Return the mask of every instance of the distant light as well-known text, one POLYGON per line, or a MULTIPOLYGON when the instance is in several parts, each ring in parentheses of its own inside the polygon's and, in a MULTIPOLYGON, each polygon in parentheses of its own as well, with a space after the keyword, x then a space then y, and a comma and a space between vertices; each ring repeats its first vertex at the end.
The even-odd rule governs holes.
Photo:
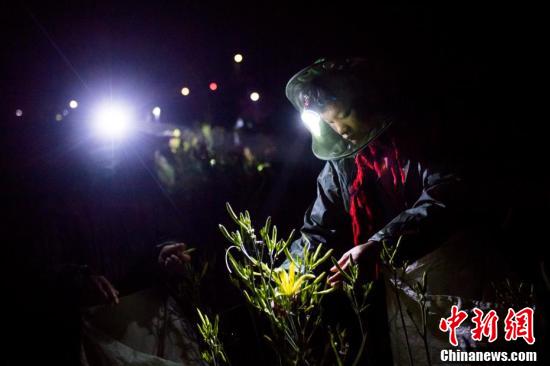
POLYGON ((152 113, 154 115, 155 119, 159 119, 161 114, 161 108, 157 106, 153 108, 152 113))
POLYGON ((23 115, 23 111, 20 109, 16 109, 15 114, 17 117, 21 117, 23 115))
POLYGON ((172 137, 177 138, 179 138, 181 136, 181 132, 180 130, 176 128, 177 129, 174 129, 172 133, 172 137))
POLYGON ((255 92, 252 92, 250 95, 250 99, 255 102, 259 100, 260 98, 260 97, 259 93, 255 92))
POLYGON ((97 133, 104 137, 118 138, 123 136, 128 129, 130 124, 132 115, 130 110, 126 106, 115 104, 107 104, 100 107, 97 111, 95 117, 95 125, 97 133))
POLYGON ((243 56, 240 54, 235 54, 234 57, 234 61, 237 63, 241 63, 243 60, 243 56))
POLYGON ((320 126, 321 122, 321 118, 319 114, 317 112, 310 110, 307 109, 302 112, 301 117, 301 118, 303 122, 310 131, 315 137, 319 137, 321 134, 320 126))
POLYGON ((63 116, 67 116, 69 113, 70 112, 66 109, 64 109, 62 113, 63 116))
POLYGON ((71 100, 69 103, 69 107, 72 109, 76 109, 78 106, 78 102, 75 100, 71 100))
POLYGON ((187 87, 183 87, 181 90, 181 94, 184 96, 188 96, 190 93, 190 89, 187 87))
POLYGON ((243 119, 239 117, 236 122, 235 127, 237 129, 243 128, 244 126, 244 121, 243 119))
POLYGON ((216 91, 218 88, 218 84, 214 82, 211 82, 209 85, 209 89, 212 91, 216 91))
POLYGON ((63 117, 59 112, 57 115, 56 113, 55 120, 59 122, 60 121, 64 118, 63 117))
POLYGON ((212 166, 216 165, 216 160, 215 159, 211 159, 210 161, 210 165, 212 166))

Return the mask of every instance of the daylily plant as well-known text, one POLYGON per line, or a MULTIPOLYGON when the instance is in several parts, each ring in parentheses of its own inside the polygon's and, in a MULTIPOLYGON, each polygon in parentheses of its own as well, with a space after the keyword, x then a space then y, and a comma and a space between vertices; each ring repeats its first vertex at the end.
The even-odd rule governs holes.
MULTIPOLYGON (((334 339, 340 339, 342 343, 347 330, 334 332, 323 325, 321 311, 321 304, 323 297, 337 289, 329 286, 326 280, 326 272, 316 273, 318 268, 331 257, 332 249, 325 251, 321 243, 315 246, 306 241, 301 253, 290 253, 289 247, 293 239, 293 232, 285 239, 279 239, 277 230, 269 218, 256 236, 248 210, 237 215, 228 203, 227 210, 231 218, 237 225, 237 231, 229 232, 223 225, 219 226, 222 233, 231 244, 226 251, 226 265, 233 283, 239 287, 249 304, 267 318, 271 327, 271 333, 263 335, 274 348, 279 359, 279 364, 298 365, 310 365, 319 364, 332 351, 338 365, 343 365, 343 360, 347 357, 345 344, 336 346, 334 339), (325 340, 324 354, 319 354, 319 340, 325 340)), ((358 268, 352 264, 350 272, 343 272, 348 291, 354 291, 358 268)), ((215 355, 215 351, 206 354, 206 356, 215 355)), ((211 340, 210 344, 217 344, 211 340)))

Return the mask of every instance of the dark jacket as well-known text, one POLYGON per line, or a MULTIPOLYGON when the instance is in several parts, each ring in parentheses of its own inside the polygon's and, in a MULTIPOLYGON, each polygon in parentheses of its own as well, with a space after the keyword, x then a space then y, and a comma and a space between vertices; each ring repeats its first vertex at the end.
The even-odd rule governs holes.
MULTIPOLYGON (((370 182, 362 188, 366 190, 374 211, 373 230, 367 240, 394 242, 401 234, 415 239, 410 242, 422 243, 422 248, 410 248, 413 244, 409 245, 410 254, 417 256, 423 254, 437 246, 443 239, 461 226, 466 215, 467 205, 464 181, 448 166, 436 163, 432 160, 420 161, 426 154, 410 153, 408 148, 411 144, 403 139, 396 131, 396 125, 391 127, 374 142, 380 146, 401 145, 405 146, 400 157, 400 167, 403 172, 403 182, 396 187, 393 183, 393 177, 388 170, 378 176, 372 172, 366 178, 370 182)), ((350 249, 353 244, 350 210, 350 192, 357 173, 356 157, 360 152, 349 157, 327 162, 317 179, 317 197, 305 214, 304 223, 301 229, 302 237, 293 243, 292 251, 297 254, 307 240, 313 247, 320 243, 336 249, 335 255, 350 249)))

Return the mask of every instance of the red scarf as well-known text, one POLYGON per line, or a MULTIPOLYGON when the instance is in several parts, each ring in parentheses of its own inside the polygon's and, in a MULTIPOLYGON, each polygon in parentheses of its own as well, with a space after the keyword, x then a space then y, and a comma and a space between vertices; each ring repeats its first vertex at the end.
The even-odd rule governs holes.
POLYGON ((355 162, 357 173, 350 189, 350 212, 354 241, 354 245, 363 244, 374 234, 381 218, 376 216, 376 207, 375 202, 378 197, 369 197, 372 191, 373 184, 378 184, 384 178, 389 178, 393 185, 391 188, 397 189, 405 183, 405 173, 400 162, 398 149, 396 148, 395 143, 392 138, 390 145, 385 145, 378 140, 373 141, 365 148, 356 155, 355 162), (391 174, 391 178, 386 175, 391 174))

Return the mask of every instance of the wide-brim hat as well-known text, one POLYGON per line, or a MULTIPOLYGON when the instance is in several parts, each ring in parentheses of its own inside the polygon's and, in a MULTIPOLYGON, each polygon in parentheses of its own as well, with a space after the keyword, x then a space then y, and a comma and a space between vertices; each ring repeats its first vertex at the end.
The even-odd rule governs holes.
MULTIPOLYGON (((297 73, 290 79, 286 86, 285 92, 286 96, 296 109, 301 113, 306 109, 304 101, 307 100, 307 94, 312 83, 322 77, 330 80, 331 77, 338 78, 343 75, 347 76, 347 80, 353 80, 353 82, 368 82, 366 81, 358 80, 363 74, 365 67, 366 60, 362 58, 347 58, 343 59, 320 59, 297 73)), ((315 156, 323 160, 330 160, 339 159, 353 154, 360 150, 384 131, 391 123, 388 119, 380 115, 376 117, 378 120, 371 124, 372 126, 364 136, 355 144, 343 138, 330 127, 327 123, 321 122, 318 129, 314 131, 310 130, 312 137, 312 150, 315 156)))

